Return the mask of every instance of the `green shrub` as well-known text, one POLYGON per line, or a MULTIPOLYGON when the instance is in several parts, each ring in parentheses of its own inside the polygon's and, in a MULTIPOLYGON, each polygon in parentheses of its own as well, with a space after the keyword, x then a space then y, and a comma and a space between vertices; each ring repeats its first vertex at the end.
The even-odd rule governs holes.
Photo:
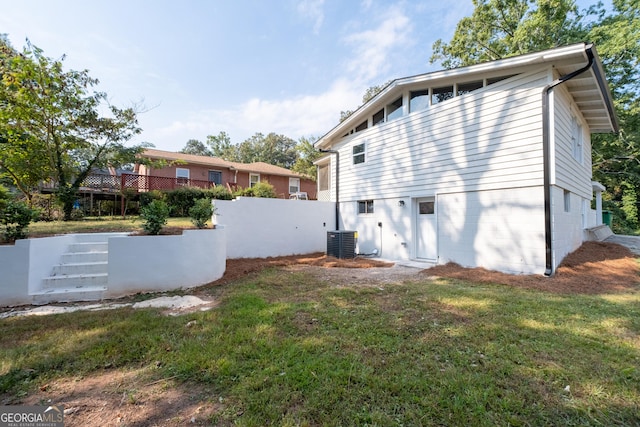
POLYGON ((147 192, 143 192, 139 194, 139 200, 140 208, 148 205, 154 200, 165 200, 165 193, 159 190, 152 190, 147 192))
POLYGON ((2 226, 3 239, 8 242, 13 242, 18 239, 23 239, 28 236, 27 227, 36 216, 37 212, 27 206, 25 203, 17 201, 4 201, 2 209, 0 212, 0 223, 2 226))
POLYGON ((260 182, 251 187, 245 188, 239 187, 233 194, 234 197, 241 197, 239 196, 248 197, 277 198, 274 186, 267 182, 260 182))
POLYGON ((171 216, 183 217, 188 216, 188 211, 194 204, 195 200, 205 198, 204 189, 197 187, 190 187, 184 186, 166 193, 166 201, 170 209, 171 216))
POLYGON ((259 182, 250 189, 253 190, 253 197, 270 198, 275 198, 277 197, 274 186, 267 182, 259 182))
POLYGON ((141 216, 144 221, 143 228, 148 234, 155 235, 159 234, 163 227, 167 223, 167 219, 169 216, 169 209, 166 203, 162 200, 153 200, 146 206, 141 209, 141 216))
POLYGON ((214 210, 211 200, 207 199, 200 199, 195 201, 194 205, 189 210, 189 215, 193 224, 200 229, 205 228, 208 221, 211 220, 214 210))
POLYGON ((214 187, 206 190, 204 192, 205 197, 212 199, 223 200, 229 200, 233 199, 233 195, 227 188, 223 186, 218 185, 214 187))

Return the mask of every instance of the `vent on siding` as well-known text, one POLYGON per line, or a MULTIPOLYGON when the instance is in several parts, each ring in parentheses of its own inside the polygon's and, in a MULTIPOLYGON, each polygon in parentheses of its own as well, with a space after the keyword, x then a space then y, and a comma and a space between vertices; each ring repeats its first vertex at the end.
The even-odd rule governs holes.
POLYGON ((350 259, 355 258, 356 235, 356 231, 327 231, 327 255, 342 259, 350 259))

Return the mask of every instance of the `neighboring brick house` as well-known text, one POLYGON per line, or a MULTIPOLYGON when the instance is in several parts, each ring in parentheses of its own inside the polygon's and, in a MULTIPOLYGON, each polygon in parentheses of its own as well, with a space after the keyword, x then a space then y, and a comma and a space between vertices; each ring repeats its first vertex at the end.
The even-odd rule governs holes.
POLYGON ((227 161, 216 157, 194 155, 153 149, 146 149, 141 156, 153 160, 164 160, 168 162, 178 161, 178 163, 159 169, 154 169, 144 165, 136 165, 136 173, 146 176, 168 178, 196 186, 204 187, 209 183, 226 186, 233 190, 239 187, 246 188, 251 187, 259 182, 267 182, 274 186, 276 194, 281 198, 289 198, 293 193, 306 192, 309 199, 316 199, 316 184, 314 180, 302 174, 277 166, 261 162, 256 162, 247 164, 227 161))

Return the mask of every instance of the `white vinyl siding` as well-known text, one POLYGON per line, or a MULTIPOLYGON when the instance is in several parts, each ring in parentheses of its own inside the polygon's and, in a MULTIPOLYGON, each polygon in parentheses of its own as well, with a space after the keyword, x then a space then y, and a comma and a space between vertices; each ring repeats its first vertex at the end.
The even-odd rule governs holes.
POLYGON ((592 195, 591 180, 592 176, 591 163, 592 165, 590 135, 586 131, 587 127, 582 123, 582 118, 568 93, 563 87, 556 87, 553 94, 553 120, 552 125, 554 130, 553 141, 555 165, 553 169, 555 173, 550 182, 568 190, 584 198, 591 199, 592 195), (574 126, 571 121, 574 117, 582 132, 582 162, 578 161, 574 154, 573 138, 574 126))
POLYGON ((340 168, 340 201, 395 197, 400 187, 404 196, 421 196, 426 188, 435 192, 470 191, 543 185, 541 88, 547 83, 548 71, 544 69, 534 73, 524 74, 407 115, 390 122, 384 123, 357 134, 340 148, 341 157, 351 156, 353 147, 366 141, 367 167, 356 167, 348 163, 340 168))

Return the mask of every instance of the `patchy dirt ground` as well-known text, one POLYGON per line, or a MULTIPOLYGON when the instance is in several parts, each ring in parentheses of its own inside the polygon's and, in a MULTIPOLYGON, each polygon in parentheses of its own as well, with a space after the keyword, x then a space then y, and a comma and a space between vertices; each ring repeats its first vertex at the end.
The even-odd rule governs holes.
MULTIPOLYGON (((306 271, 337 286, 378 286, 382 283, 421 280, 436 276, 453 278, 483 283, 501 283, 506 285, 565 294, 576 293, 592 294, 625 292, 639 289, 640 268, 635 256, 626 248, 617 244, 589 242, 566 258, 554 277, 509 275, 480 269, 466 269, 454 264, 438 266, 425 270, 395 265, 372 259, 339 260, 320 254, 274 258, 229 260, 224 277, 204 288, 223 285, 266 268, 275 267, 293 271, 306 271)), ((209 425, 211 415, 227 410, 223 396, 217 396, 205 386, 191 384, 184 386, 170 378, 157 381, 145 381, 149 376, 144 372, 135 370, 127 371, 120 370, 83 377, 62 379, 41 386, 39 391, 22 398, 1 396, 0 404, 62 404, 65 408, 65 427, 120 426, 176 426, 209 425)))

